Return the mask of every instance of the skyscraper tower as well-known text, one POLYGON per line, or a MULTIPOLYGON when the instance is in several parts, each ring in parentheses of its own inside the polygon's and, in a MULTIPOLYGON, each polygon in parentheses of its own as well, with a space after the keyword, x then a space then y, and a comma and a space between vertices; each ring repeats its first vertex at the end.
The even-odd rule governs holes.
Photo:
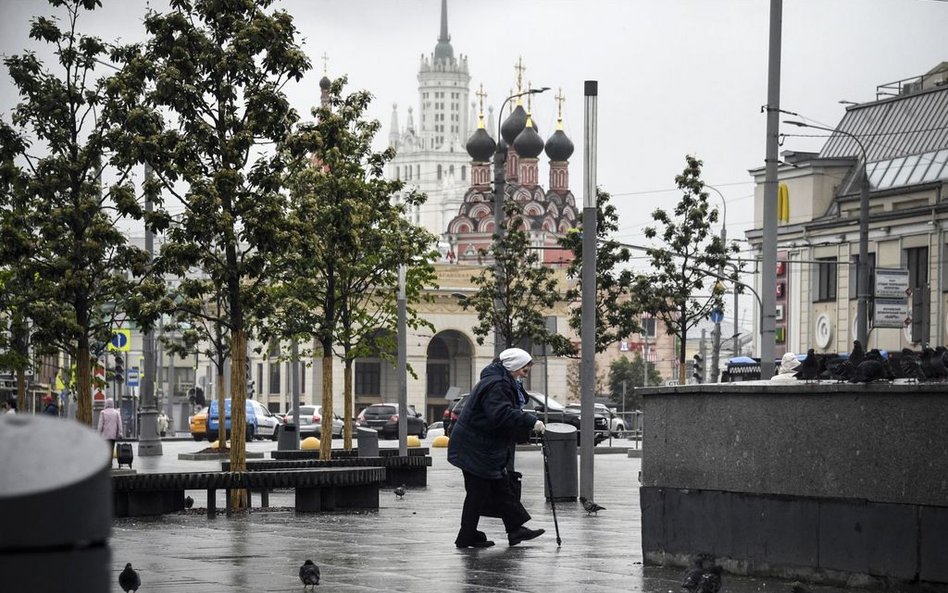
POLYGON ((396 149, 396 157, 388 164, 388 177, 405 181, 407 188, 424 192, 428 197, 426 203, 418 207, 411 214, 412 222, 422 225, 438 237, 444 233, 450 220, 457 212, 469 183, 470 158, 463 146, 472 132, 469 99, 470 78, 466 56, 460 54, 456 57, 448 34, 447 0, 441 0, 440 33, 434 51, 428 56, 422 55, 417 77, 419 98, 417 114, 409 107, 405 128, 400 128, 397 105, 393 106, 392 120, 389 135, 389 145, 396 149))

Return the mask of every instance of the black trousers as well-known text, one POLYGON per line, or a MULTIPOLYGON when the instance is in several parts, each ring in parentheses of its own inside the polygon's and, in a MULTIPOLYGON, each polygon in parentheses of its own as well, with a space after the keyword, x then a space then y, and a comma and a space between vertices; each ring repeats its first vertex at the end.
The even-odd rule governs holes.
POLYGON ((497 479, 485 479, 463 470, 466 495, 462 509, 461 526, 458 536, 458 542, 474 540, 480 518, 483 514, 501 518, 507 532, 513 531, 529 520, 530 516, 520 502, 519 496, 514 492, 509 480, 505 477, 497 479))

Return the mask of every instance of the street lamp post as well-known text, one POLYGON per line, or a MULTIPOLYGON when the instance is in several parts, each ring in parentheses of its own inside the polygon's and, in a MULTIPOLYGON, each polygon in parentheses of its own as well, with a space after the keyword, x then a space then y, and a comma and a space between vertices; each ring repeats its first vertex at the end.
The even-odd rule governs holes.
MULTIPOLYGON (((720 364, 721 334, 721 317, 715 317, 714 328, 712 335, 712 357, 710 370, 713 383, 717 383, 720 376, 720 364)), ((704 186, 718 194, 721 199, 723 207, 722 212, 721 243, 726 255, 727 251, 726 216, 726 200, 722 193, 716 188, 710 185, 706 184, 704 186)), ((723 259, 718 271, 723 274, 724 264, 723 259)), ((737 311, 735 306, 735 333, 736 331, 737 311)))
MULTIPOLYGON (((496 141, 496 150, 494 156, 494 213, 495 231, 499 248, 503 235, 502 225, 504 214, 505 180, 504 167, 506 160, 506 149, 502 147, 501 127, 504 109, 510 100, 528 95, 537 94, 547 91, 550 87, 542 87, 513 94, 507 97, 501 105, 498 115, 496 141)), ((495 258, 495 273, 497 285, 497 292, 495 296, 495 315, 503 309, 504 304, 500 289, 502 284, 503 272, 502 264, 499 258, 495 258)), ((500 330, 499 323, 495 323, 495 336, 494 352, 496 358, 500 353, 505 347, 500 330)))
POLYGON ((798 121, 785 121, 784 123, 800 127, 817 129, 844 135, 852 139, 859 148, 862 154, 862 173, 860 199, 859 241, 859 256, 857 270, 858 279, 857 292, 857 326, 856 337, 864 347, 868 347, 868 316, 869 282, 868 234, 869 212, 869 193, 870 189, 867 168, 868 163, 867 152, 861 140, 855 135, 846 131, 798 121))

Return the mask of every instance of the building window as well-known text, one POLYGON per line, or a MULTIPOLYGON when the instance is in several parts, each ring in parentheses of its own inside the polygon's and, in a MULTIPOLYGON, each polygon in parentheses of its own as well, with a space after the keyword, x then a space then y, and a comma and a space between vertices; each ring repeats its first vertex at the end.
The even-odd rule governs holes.
POLYGON ((375 361, 356 361, 355 366, 355 396, 376 396, 381 395, 381 366, 379 362, 375 361))
MULTIPOLYGON (((858 255, 854 255, 850 257, 849 270, 849 276, 850 280, 849 289, 849 299, 854 300, 858 298, 859 277, 858 260, 858 255)), ((874 282, 875 262, 875 253, 869 253, 869 289, 871 297, 874 282)))
POLYGON ((461 179, 462 181, 466 180, 466 166, 461 165, 461 179))
POLYGON ((268 385, 269 393, 273 395, 278 395, 280 391, 281 371, 279 362, 275 360, 271 360, 269 367, 270 372, 269 375, 269 383, 268 385))
POLYGON ((918 247, 905 249, 906 264, 909 274, 909 285, 913 290, 927 288, 928 282, 928 247, 918 247))
POLYGON ((440 180, 442 179, 442 166, 443 165, 439 164, 437 166, 437 179, 440 180))
POLYGON ((814 272, 814 284, 816 288, 815 295, 815 302, 836 300, 837 296, 837 260, 834 256, 833 258, 818 258, 814 272))
POLYGON ((909 286, 912 291, 912 313, 911 334, 913 343, 926 342, 930 340, 931 329, 930 324, 931 305, 930 292, 928 285, 929 279, 929 270, 928 247, 919 247, 905 249, 905 260, 909 275, 909 286))

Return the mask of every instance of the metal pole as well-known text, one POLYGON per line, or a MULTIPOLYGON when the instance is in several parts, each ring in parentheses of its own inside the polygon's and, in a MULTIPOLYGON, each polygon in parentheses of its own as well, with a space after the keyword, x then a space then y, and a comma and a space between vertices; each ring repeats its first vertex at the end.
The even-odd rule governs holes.
POLYGON ((761 286, 763 295, 760 333, 761 341, 760 352, 761 379, 769 379, 774 375, 776 336, 776 296, 774 287, 776 283, 777 220, 779 115, 782 11, 782 0, 771 0, 767 108, 765 178, 763 213, 763 230, 761 286))
MULTIPOLYGON (((157 456, 163 454, 162 444, 158 433, 157 422, 158 413, 156 408, 155 391, 156 368, 155 339, 155 333, 153 328, 146 330, 143 336, 143 377, 141 377, 142 402, 141 421, 138 449, 138 456, 157 456)), ((154 250, 154 234, 145 223, 145 248, 150 262, 153 258, 154 250)), ((152 213, 153 205, 150 194, 150 190, 146 188, 144 192, 144 207, 146 215, 152 213)), ((144 166, 146 184, 152 181, 153 169, 147 161, 144 166)))
POLYGON ((595 378, 596 280, 597 199, 596 162, 598 81, 587 80, 584 87, 585 103, 584 176, 584 202, 582 222, 582 237, 583 251, 582 255, 581 344, 581 382, 580 495, 594 501, 594 450, 595 378))
MULTIPOLYGON (((711 383, 717 383, 720 376, 720 362, 721 336, 721 318, 716 318, 712 335, 712 354, 710 367, 711 383)), ((720 234, 722 246, 727 255, 726 208, 726 200, 723 194, 715 187, 705 184, 705 187, 714 191, 721 198, 722 206, 722 225, 720 234)), ((723 259, 718 271, 723 275, 724 269, 724 262, 723 259)))
MULTIPOLYGON (((300 450, 300 431, 298 427, 301 426, 299 415, 300 398, 299 347, 298 340, 294 338, 291 345, 291 353, 292 359, 291 368, 294 370, 291 378, 291 405, 293 416, 297 429, 293 433, 292 450, 300 450)), ((330 429, 329 435, 331 440, 332 430, 332 418, 327 418, 323 415, 321 421, 321 438, 325 438, 322 428, 328 425, 330 429)))
POLYGON ((406 300, 406 269, 405 265, 399 265, 398 272, 397 317, 397 329, 398 351, 397 357, 398 377, 398 395, 399 411, 398 418, 399 456, 408 456, 407 447, 407 416, 408 412, 407 395, 407 323, 406 300))

